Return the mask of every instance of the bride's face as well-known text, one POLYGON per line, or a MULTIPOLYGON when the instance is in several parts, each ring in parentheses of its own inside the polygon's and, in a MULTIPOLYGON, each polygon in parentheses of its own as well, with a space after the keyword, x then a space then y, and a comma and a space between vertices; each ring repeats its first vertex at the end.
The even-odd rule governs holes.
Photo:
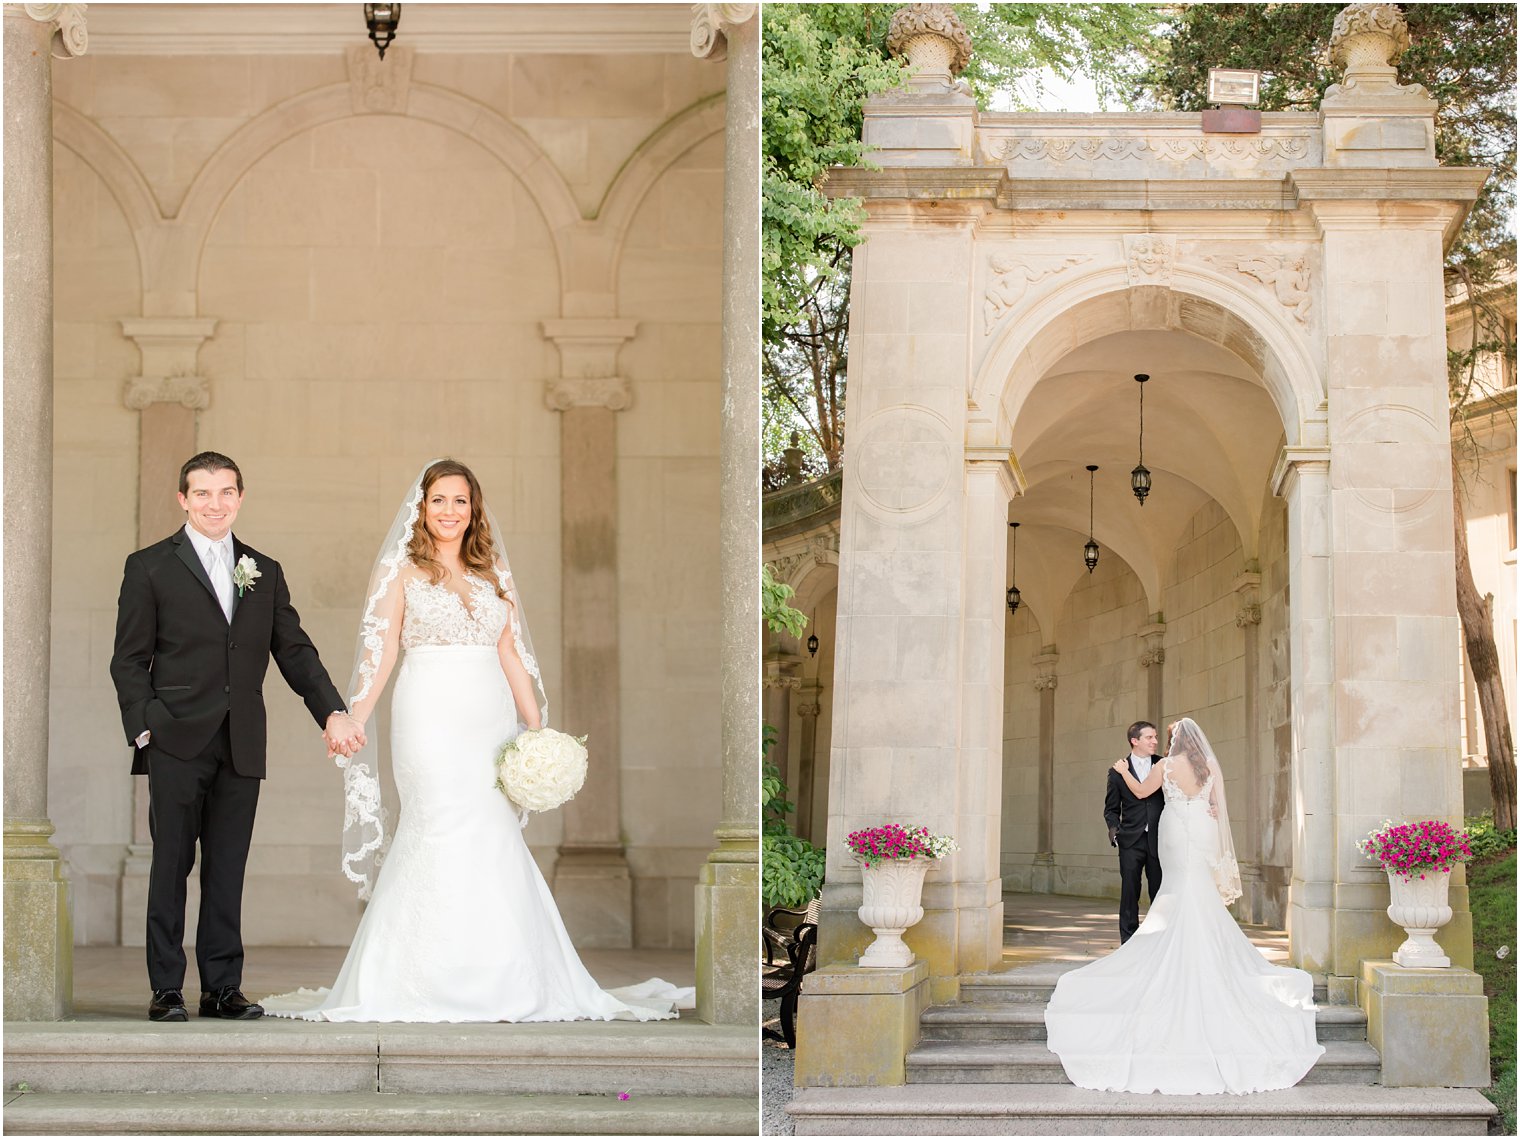
POLYGON ((469 484, 463 476, 451 475, 437 479, 427 491, 425 523, 430 534, 436 543, 445 544, 456 543, 462 539, 472 519, 472 506, 469 484))

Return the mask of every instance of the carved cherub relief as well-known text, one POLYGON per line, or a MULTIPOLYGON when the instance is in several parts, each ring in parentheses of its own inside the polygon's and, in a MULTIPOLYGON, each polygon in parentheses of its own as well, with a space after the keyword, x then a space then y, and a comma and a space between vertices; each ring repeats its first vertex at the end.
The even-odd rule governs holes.
POLYGON ((984 296, 984 335, 990 335, 993 329, 1024 297, 1029 284, 1043 280, 1073 266, 1092 260, 1092 255, 1069 255, 1062 257, 1052 255, 1020 257, 1005 251, 992 253, 989 262, 990 280, 984 296))

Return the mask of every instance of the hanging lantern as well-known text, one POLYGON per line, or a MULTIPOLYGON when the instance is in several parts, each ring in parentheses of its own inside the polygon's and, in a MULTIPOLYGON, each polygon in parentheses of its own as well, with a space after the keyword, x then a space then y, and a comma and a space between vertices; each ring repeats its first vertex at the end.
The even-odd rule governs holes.
POLYGON ((1090 515, 1089 538, 1084 547, 1084 562, 1090 575, 1094 571, 1099 559, 1099 547, 1093 536, 1094 526, 1095 478, 1095 472, 1099 469, 1097 465, 1086 466, 1090 476, 1090 515))
POLYGON ((1145 374, 1136 374, 1133 379, 1140 385, 1139 437, 1139 463, 1131 473, 1132 489, 1142 508, 1151 489, 1151 473, 1143 464, 1144 384, 1151 378, 1145 374))
POLYGON ((1007 604, 1010 615, 1015 614, 1021 602, 1021 594, 1016 585, 1016 563, 1017 529, 1021 523, 1011 522, 1009 525, 1013 535, 1013 542, 1011 562, 1011 577, 1015 582, 1006 591, 1007 604))
POLYGON ((381 3, 365 3, 364 10, 366 24, 370 38, 377 48, 382 62, 386 51, 394 39, 399 23, 402 5, 398 3, 387 4, 381 3))
POLYGON ((807 640, 806 644, 810 657, 816 657, 820 645, 820 641, 816 634, 811 634, 807 640))

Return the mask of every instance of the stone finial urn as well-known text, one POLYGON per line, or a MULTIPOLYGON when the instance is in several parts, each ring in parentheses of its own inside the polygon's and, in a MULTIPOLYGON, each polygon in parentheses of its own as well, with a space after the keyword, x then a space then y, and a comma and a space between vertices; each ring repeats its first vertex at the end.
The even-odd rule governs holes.
POLYGON ((971 56, 970 37, 963 23, 948 4, 912 3, 896 11, 890 21, 886 45, 893 56, 906 57, 913 70, 912 86, 917 87, 927 86, 952 87, 954 78, 969 64, 971 56))
POLYGON ((1390 3, 1357 3, 1347 7, 1339 13, 1334 24, 1329 46, 1329 57, 1332 64, 1346 68, 1348 75, 1391 71, 1410 43, 1407 25, 1397 6, 1390 3))

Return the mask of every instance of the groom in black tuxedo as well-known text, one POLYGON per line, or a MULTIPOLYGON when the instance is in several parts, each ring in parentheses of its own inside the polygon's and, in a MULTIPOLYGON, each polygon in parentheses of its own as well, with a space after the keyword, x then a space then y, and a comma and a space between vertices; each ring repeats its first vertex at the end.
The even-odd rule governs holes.
MULTIPOLYGON (((1118 847, 1121 876, 1119 923, 1121 945, 1127 942, 1139 926, 1139 902, 1142 873, 1146 881, 1149 896, 1153 903, 1161 884, 1162 872, 1158 850, 1159 820, 1165 804, 1163 794, 1158 791, 1143 799, 1135 796, 1119 773, 1111 768, 1108 772, 1104 815, 1111 845, 1118 847)), ((1144 782, 1150 771, 1159 742, 1157 730, 1152 723, 1141 721, 1131 725, 1128 731, 1130 750, 1128 762, 1131 775, 1139 782, 1144 782)))
POLYGON ((202 890, 196 950, 201 983, 200 1016, 238 1019, 258 1018, 264 1011, 240 992, 244 954, 240 930, 243 881, 260 785, 265 773, 266 721, 261 687, 271 658, 323 729, 329 751, 350 754, 363 744, 363 731, 348 713, 292 607, 280 564, 239 541, 230 533, 243 497, 242 475, 230 457, 207 451, 190 459, 181 470, 178 499, 188 523, 169 537, 129 556, 125 564, 111 669, 128 741, 134 749, 132 772, 149 776, 152 854, 147 909, 147 965, 153 994, 148 1017, 156 1021, 188 1020, 182 993, 186 962, 183 946, 187 880, 200 845, 202 890))

